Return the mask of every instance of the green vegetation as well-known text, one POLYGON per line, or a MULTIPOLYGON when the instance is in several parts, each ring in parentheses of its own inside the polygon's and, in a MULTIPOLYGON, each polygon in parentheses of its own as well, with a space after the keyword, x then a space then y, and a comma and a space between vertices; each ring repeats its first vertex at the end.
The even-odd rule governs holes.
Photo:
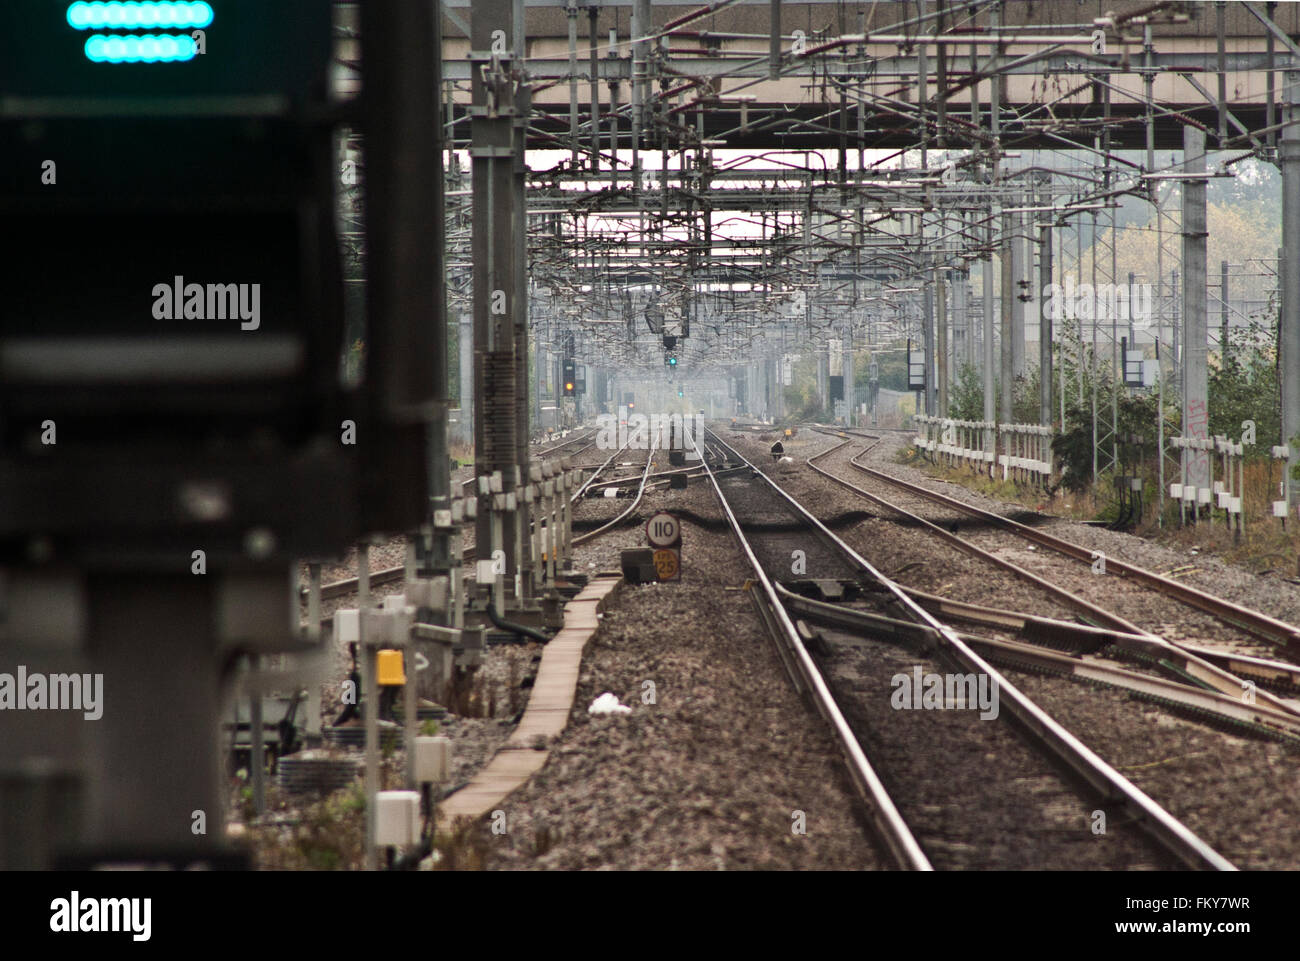
POLYGON ((295 831, 291 849, 285 852, 291 862, 276 867, 318 870, 336 870, 360 867, 362 853, 361 842, 366 801, 363 786, 358 782, 333 794, 308 808, 295 831))
MULTIPOLYGON (((1110 441, 1112 392, 1116 391, 1108 345, 1093 362, 1091 345, 1081 340, 1077 325, 1063 323, 1057 332, 1052 411, 1059 420, 1062 374, 1065 386, 1065 422, 1052 441, 1059 486, 1050 493, 1030 487, 1014 492, 1004 483, 968 469, 948 470, 933 465, 930 471, 994 497, 1081 519, 1116 520, 1123 511, 1115 475, 1142 477, 1145 496, 1137 531, 1181 546, 1194 544, 1251 570, 1300 573, 1300 532, 1294 522, 1286 532, 1272 515, 1272 502, 1278 498, 1282 469, 1270 458, 1270 447, 1281 442, 1278 363, 1276 347, 1276 298, 1247 325, 1231 327, 1227 352, 1211 351, 1208 371, 1209 433, 1242 440, 1244 421, 1255 423, 1255 442, 1245 448, 1244 533, 1238 535, 1216 510, 1212 520, 1180 526, 1178 503, 1166 499, 1164 518, 1157 517, 1159 466, 1157 459, 1157 425, 1163 415, 1166 438, 1180 434, 1180 402, 1172 382, 1166 386, 1162 411, 1158 392, 1119 388, 1115 398, 1119 444, 1110 441), (1093 401, 1095 390, 1101 476, 1093 484, 1093 401), (1118 447, 1121 463, 1119 471, 1108 469, 1112 448, 1118 447), (1141 437, 1141 446, 1123 443, 1130 436, 1141 437)), ((983 385, 977 369, 964 365, 955 375, 950 394, 950 413, 956 419, 983 420, 983 385)), ((1014 419, 1022 423, 1038 421, 1038 371, 1033 370, 1014 385, 1014 419)), ((1177 480, 1176 461, 1170 448, 1165 473, 1165 484, 1177 480)))
POLYGON ((1276 323, 1267 328, 1256 320, 1247 328, 1230 328, 1228 355, 1210 367, 1208 379, 1211 435, 1224 435, 1240 441, 1244 420, 1256 423, 1257 443, 1246 450, 1247 457, 1268 457, 1272 444, 1279 443, 1281 429, 1279 384, 1276 351, 1271 347, 1276 341, 1276 323))

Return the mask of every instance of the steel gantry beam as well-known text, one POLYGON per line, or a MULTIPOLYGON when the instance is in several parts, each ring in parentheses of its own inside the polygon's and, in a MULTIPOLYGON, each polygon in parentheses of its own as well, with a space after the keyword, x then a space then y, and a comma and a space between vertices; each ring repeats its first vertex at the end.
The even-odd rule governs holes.
MULTIPOLYGON (((1076 23, 1015 0, 927 0, 846 8, 771 0, 701 4, 526 1, 513 10, 539 29, 511 69, 534 90, 531 114, 515 124, 529 151, 526 229, 515 233, 535 286, 549 293, 537 327, 552 336, 582 330, 579 352, 631 369, 661 367, 661 354, 640 313, 654 291, 675 324, 694 328, 679 344, 684 362, 714 369, 738 365, 759 344, 770 362, 765 380, 769 410, 781 408, 782 357, 796 350, 821 357, 846 333, 909 334, 929 346, 929 409, 942 411, 952 399, 949 372, 972 360, 986 380, 991 419, 1010 419, 1017 383, 1035 362, 1042 372, 1037 414, 1046 424, 1065 415, 1053 409, 1055 325, 1042 292, 1066 268, 1080 280, 1118 281, 1112 211, 1127 197, 1157 200, 1165 148, 1182 148, 1186 129, 1206 131, 1220 153, 1210 176, 1226 175, 1244 157, 1270 158, 1269 143, 1294 139, 1295 111, 1277 114, 1269 92, 1295 53, 1296 15, 1271 4, 1210 5, 1200 17, 1184 3, 1116 4, 1116 12, 1076 23), (1083 215, 1084 245, 1054 258, 1052 243, 1083 215), (1038 148, 1056 152, 1042 182, 1022 155, 1038 148), (1037 309, 1038 357, 1026 359, 1025 310, 1037 309), (968 265, 979 262, 984 297, 967 288, 968 265), (566 160, 551 164, 541 150, 564 150, 566 160), (916 286, 917 294, 886 294, 890 287, 916 286)), ((468 111, 477 45, 451 39, 448 48, 449 132, 461 148, 479 119, 468 111)), ((1118 393, 1098 396, 1102 470, 1116 460, 1118 393)), ((1119 362, 1096 343, 1079 356, 1079 384, 1119 362)), ((452 239, 450 270, 465 278, 481 259, 452 239)), ((1155 285, 1163 291, 1179 256, 1160 245, 1155 285)), ((1174 304, 1157 296, 1156 339, 1168 337, 1174 304)), ((1153 207, 1161 238, 1172 232, 1167 202, 1153 207)), ((1093 322, 1093 336, 1117 338, 1118 326, 1093 322)), ((1197 282, 1182 269, 1182 301, 1197 282)), ((484 202, 478 187, 462 203, 484 202)), ((528 425, 517 417, 516 444, 528 425)))

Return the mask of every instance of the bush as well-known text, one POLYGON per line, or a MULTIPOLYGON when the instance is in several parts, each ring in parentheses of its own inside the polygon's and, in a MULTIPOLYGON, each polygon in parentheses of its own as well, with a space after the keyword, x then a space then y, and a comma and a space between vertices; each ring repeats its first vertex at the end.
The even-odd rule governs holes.
POLYGON ((1272 444, 1281 442, 1280 400, 1276 352, 1272 346, 1276 341, 1276 328, 1270 331, 1256 321, 1246 328, 1230 328, 1228 354, 1208 371, 1209 434, 1225 436, 1240 441, 1243 421, 1250 420, 1256 423, 1257 444, 1246 451, 1247 456, 1268 456, 1272 444))
MULTIPOLYGON (((1052 446, 1054 456, 1061 466, 1063 486, 1074 493, 1083 493, 1091 486, 1093 460, 1092 413, 1091 402, 1087 401, 1084 405, 1072 405, 1067 408, 1066 429, 1054 438, 1052 446)), ((1148 449, 1154 445, 1153 426, 1157 423, 1158 403, 1155 395, 1124 395, 1119 398, 1117 422, 1120 435, 1136 434, 1144 437, 1148 449)), ((1099 432, 1104 426, 1099 422, 1099 432)))
POLYGON ((949 400, 949 416, 955 420, 983 420, 983 382, 979 370, 973 365, 963 364, 957 372, 950 387, 949 400))

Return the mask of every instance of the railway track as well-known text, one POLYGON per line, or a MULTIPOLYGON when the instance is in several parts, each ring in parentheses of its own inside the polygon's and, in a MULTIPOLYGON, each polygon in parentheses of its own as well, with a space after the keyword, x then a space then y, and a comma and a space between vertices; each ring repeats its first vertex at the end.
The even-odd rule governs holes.
MULTIPOLYGON (((1080 656, 1107 645, 1130 644, 1154 663, 1162 652, 1150 649, 1148 638, 1126 636, 1078 624, 964 603, 904 588, 923 608, 950 621, 971 622, 984 628, 984 633, 957 632, 960 638, 982 652, 991 661, 1020 671, 1055 676, 1123 691, 1204 722, 1215 724, 1238 734, 1247 732, 1300 745, 1300 718, 1267 705, 1225 695, 1214 690, 1080 656), (1064 643, 1074 642, 1069 654, 1055 650, 1064 643)), ((933 645, 932 631, 908 621, 828 604, 779 588, 786 605, 815 620, 912 644, 933 645)))
MULTIPOLYGON (((946 771, 919 770, 915 754, 899 759, 885 775, 874 768, 861 744, 873 736, 864 721, 881 698, 853 696, 858 684, 869 684, 867 677, 827 679, 826 665, 834 666, 841 653, 862 643, 864 621, 885 616, 922 641, 920 655, 992 683, 1005 713, 1042 753, 1086 785, 1091 797, 1120 808, 1145 833, 1145 839, 1130 838, 1120 857, 1146 865, 1164 866, 1168 857, 1191 867, 1231 870, 1232 864, 1077 739, 1009 682, 969 643, 868 562, 770 478, 714 434, 717 445, 750 470, 721 480, 709 471, 710 480, 735 535, 755 574, 754 596, 796 686, 810 698, 831 727, 866 808, 875 834, 900 867, 923 870, 934 866, 987 866, 987 861, 971 861, 985 842, 976 826, 966 830, 966 822, 1020 824, 1034 798, 1016 790, 1018 778, 978 778, 985 747, 993 737, 1012 771, 1034 766, 1016 752, 1017 741, 1007 729, 978 728, 969 711, 898 711, 879 723, 928 725, 922 741, 932 752, 941 737, 947 747, 943 763, 958 766, 982 759, 966 772, 979 781, 984 803, 1000 810, 989 820, 987 807, 973 816, 946 771), (844 605, 825 605, 853 623, 820 636, 811 629, 812 610, 789 592, 791 544, 810 553, 819 550, 825 569, 835 564, 871 598, 875 611, 855 610, 844 605), (908 801, 897 804, 891 796, 892 786, 902 784, 908 801), (918 832, 908 825, 915 819, 925 826, 918 832)), ((1083 835, 1065 833, 1043 807, 1042 832, 1034 840, 1045 852, 1035 865, 1025 863, 1016 843, 996 845, 1003 864, 1019 866, 1076 866, 1069 854, 1083 835)), ((1033 770, 1028 778, 1059 807, 1071 793, 1055 771, 1033 770)), ((828 611, 821 611, 823 623, 834 619, 828 611)))
MULTIPOLYGON (((1042 533, 1009 520, 1013 527, 1002 528, 994 522, 1006 518, 974 508, 960 515, 976 517, 986 528, 974 525, 960 536, 944 525, 955 515, 958 502, 940 495, 945 516, 923 516, 916 503, 906 506, 897 500, 859 486, 819 463, 834 456, 853 441, 840 432, 843 442, 806 460, 816 473, 852 493, 896 514, 905 521, 971 556, 1013 575, 1095 626, 1116 632, 1116 642, 1111 649, 1165 670, 1179 678, 1239 700, 1256 701, 1273 710, 1300 720, 1300 705, 1271 692, 1270 688, 1288 690, 1293 682, 1300 686, 1300 672, 1279 662, 1235 653, 1209 651, 1203 647, 1178 645, 1044 576, 994 553, 1000 542, 987 543, 989 537, 1017 536, 1024 530, 1038 536, 1042 533)), ((889 481, 922 504, 931 502, 926 490, 857 463, 858 455, 847 462, 879 482, 889 481)), ((1152 581, 1134 579, 1133 583, 1159 591, 1159 575, 1152 581)), ((1091 552, 1057 541, 1086 556, 1092 564, 1091 552)), ((1107 558, 1106 569, 1127 576, 1107 558)), ((1101 593, 1105 585, 1098 583, 1091 593, 1101 593)), ((1036 537, 1028 539, 1036 544, 1043 543, 1036 537)))
MULTIPOLYGON (((1233 603, 1158 573, 1112 558, 1106 558, 1107 571, 1147 587, 1197 610, 1207 613, 1226 625, 1238 629, 1286 650, 1290 654, 1300 656, 1300 629, 1263 613, 1233 603)), ((1013 519, 975 506, 926 487, 903 480, 860 463, 860 459, 869 451, 869 447, 849 461, 852 467, 863 474, 973 518, 1080 563, 1090 564, 1094 561, 1093 552, 1013 519)), ((859 434, 863 438, 879 442, 879 436, 859 434)))
MULTIPOLYGON (((350 577, 323 584, 320 589, 320 597, 322 601, 348 596, 357 592, 359 582, 357 577, 350 577)), ((399 582, 406 576, 406 565, 399 565, 370 572, 370 583, 371 588, 399 582)), ((573 456, 596 445, 592 439, 597 433, 593 430, 581 436, 565 440, 561 443, 537 452, 544 458, 566 446, 584 441, 590 441, 567 456, 573 456)), ((614 459, 623 449, 614 452, 597 466, 581 488, 570 499, 571 505, 579 501, 586 489, 613 463, 614 459)), ((476 548, 472 544, 462 550, 462 563, 473 564, 476 559, 476 548)), ((309 587, 301 587, 299 596, 304 599, 309 595, 309 587)), ((476 481, 472 478, 462 483, 463 488, 470 487, 476 481)))
POLYGON ((551 443, 547 445, 537 445, 534 453, 543 456, 550 456, 566 447, 579 443, 592 441, 598 431, 591 428, 577 428, 573 431, 577 436, 562 439, 558 442, 551 443))
MULTIPOLYGON (((651 472, 654 460, 654 450, 648 450, 645 463, 639 478, 637 493, 630 504, 613 518, 603 523, 599 527, 574 537, 572 542, 575 546, 589 541, 619 526, 625 519, 635 511, 642 501, 651 472)), ((590 478, 574 496, 575 503, 583 503, 578 500, 593 483, 590 478)), ((610 457, 611 461, 622 449, 610 457)))
MULTIPOLYGON (((703 467, 698 465, 671 469, 652 473, 646 478, 647 482, 657 482, 677 476, 684 476, 689 479, 707 476, 703 467)), ((640 483, 640 477, 628 477, 620 479, 610 480, 591 485, 592 489, 618 488, 640 483)), ((721 464, 719 470, 733 469, 726 466, 726 454, 714 445, 706 445, 702 457, 712 457, 721 464)))
MULTIPOLYGON (((685 473, 689 476, 699 476, 702 472, 696 466, 651 474, 654 451, 650 451, 643 469, 634 476, 597 483, 598 479, 616 463, 616 459, 628 450, 625 446, 614 451, 597 466, 579 489, 570 498, 571 510, 587 501, 586 492, 592 488, 637 484, 637 493, 629 504, 614 517, 594 529, 574 536, 571 543, 578 545, 589 542, 619 527, 640 505, 652 479, 685 473)), ((358 591, 359 579, 351 576, 320 586, 321 601, 348 596, 358 591)), ((369 581, 371 588, 402 581, 406 575, 406 565, 399 565, 371 572, 369 581)), ((462 550, 462 563, 473 564, 476 559, 475 547, 471 545, 462 550)), ((309 593, 309 588, 302 587, 299 595, 305 599, 309 593)), ((587 440, 586 436, 565 442, 570 444, 580 440, 587 440)), ((593 441, 579 451, 595 446, 593 441)), ((546 455, 563 444, 542 453, 546 455)))

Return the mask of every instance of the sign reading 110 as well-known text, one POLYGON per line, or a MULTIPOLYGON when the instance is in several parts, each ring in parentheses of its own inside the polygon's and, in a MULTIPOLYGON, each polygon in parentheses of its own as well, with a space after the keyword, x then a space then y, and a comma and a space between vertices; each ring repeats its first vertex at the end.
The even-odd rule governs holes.
POLYGON ((67 23, 76 30, 118 30, 124 33, 92 33, 85 42, 84 53, 90 61, 107 63, 154 63, 190 61, 196 54, 203 53, 204 41, 201 30, 211 24, 214 18, 213 8, 206 2, 117 2, 74 2, 67 9, 67 23), (126 31, 159 30, 193 30, 197 33, 126 33, 126 31))

